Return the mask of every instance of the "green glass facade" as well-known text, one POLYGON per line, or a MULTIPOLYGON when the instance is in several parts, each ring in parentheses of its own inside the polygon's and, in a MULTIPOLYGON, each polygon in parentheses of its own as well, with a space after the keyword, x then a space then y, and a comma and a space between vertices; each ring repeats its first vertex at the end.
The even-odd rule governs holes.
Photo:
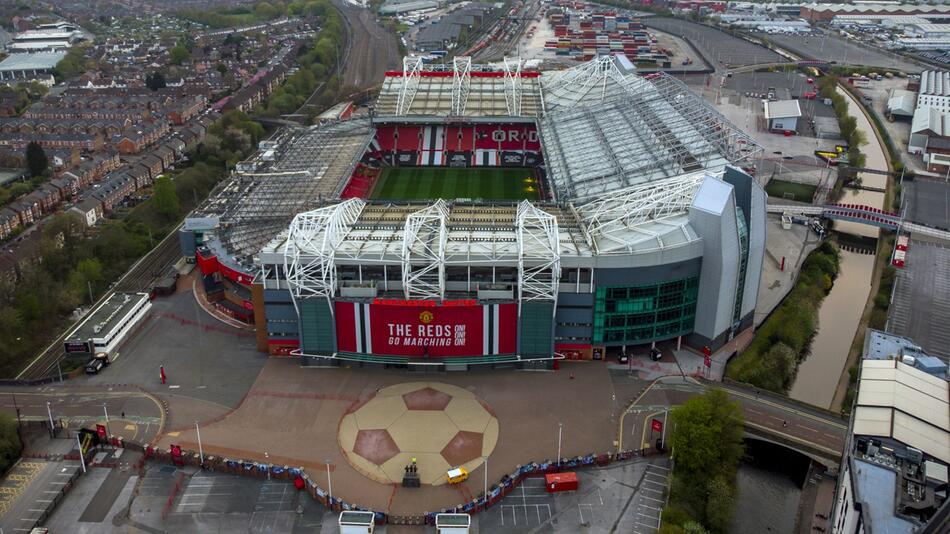
POLYGON ((641 344, 689 333, 693 331, 699 282, 698 276, 654 284, 632 286, 598 286, 596 290, 594 317, 593 340, 595 344, 641 344))
POLYGON ((740 256, 739 277, 736 290, 733 322, 738 323, 741 318, 741 312, 745 282, 749 256, 749 235, 748 228, 746 224, 743 211, 740 207, 736 207, 736 216, 740 246, 740 256))

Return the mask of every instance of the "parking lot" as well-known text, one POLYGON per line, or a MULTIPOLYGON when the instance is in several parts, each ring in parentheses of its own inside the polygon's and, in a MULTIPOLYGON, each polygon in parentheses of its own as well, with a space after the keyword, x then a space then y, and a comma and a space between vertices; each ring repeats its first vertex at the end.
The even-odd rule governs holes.
POLYGON ((646 26, 691 40, 694 45, 700 48, 703 54, 712 62, 726 66, 741 66, 782 61, 781 56, 773 51, 740 38, 734 37, 715 28, 679 19, 649 17, 643 20, 646 26))
POLYGON ((909 220, 935 227, 946 229, 950 229, 950 182, 919 178, 913 181, 903 181, 903 188, 906 216, 909 220))
POLYGON ((887 331, 910 339, 929 353, 944 359, 950 358, 950 331, 947 327, 950 323, 950 249, 945 246, 916 240, 912 240, 908 249, 905 267, 897 270, 897 280, 893 298, 889 312, 887 331))
POLYGON ((668 465, 665 459, 656 459, 599 469, 578 471, 579 487, 577 492, 547 493, 543 478, 529 478, 490 509, 473 517, 473 532, 493 532, 516 533, 527 532, 569 533, 582 532, 619 532, 643 534, 655 532, 659 526, 659 518, 665 502, 665 493, 667 485, 668 465))
POLYGON ((74 462, 33 460, 22 460, 10 469, 0 484, 0 530, 10 533, 29 532, 53 505, 56 500, 73 479, 80 466, 74 462))
POLYGON ((922 67, 897 54, 873 46, 869 44, 847 40, 834 34, 826 32, 821 35, 809 35, 805 36, 791 35, 761 35, 777 45, 788 50, 797 55, 807 59, 816 59, 830 61, 836 61, 838 65, 860 65, 885 69, 892 69, 909 73, 918 73, 922 71, 922 67))
POLYGON ((298 532, 319 532, 327 510, 314 502, 307 493, 296 490, 289 480, 273 480, 179 469, 173 466, 153 465, 137 487, 137 494, 131 503, 130 519, 137 524, 168 532, 255 532, 276 534, 298 532))

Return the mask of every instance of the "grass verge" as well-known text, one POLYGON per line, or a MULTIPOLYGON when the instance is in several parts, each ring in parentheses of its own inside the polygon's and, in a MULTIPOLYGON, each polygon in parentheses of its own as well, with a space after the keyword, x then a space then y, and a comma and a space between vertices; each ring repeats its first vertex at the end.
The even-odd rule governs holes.
POLYGON ((799 364, 807 357, 811 342, 818 328, 818 311, 822 301, 831 289, 839 270, 839 250, 832 241, 825 241, 807 257, 803 264, 795 285, 782 302, 759 327, 754 340, 746 350, 731 360, 726 369, 726 377, 778 393, 786 393, 793 383, 799 364))

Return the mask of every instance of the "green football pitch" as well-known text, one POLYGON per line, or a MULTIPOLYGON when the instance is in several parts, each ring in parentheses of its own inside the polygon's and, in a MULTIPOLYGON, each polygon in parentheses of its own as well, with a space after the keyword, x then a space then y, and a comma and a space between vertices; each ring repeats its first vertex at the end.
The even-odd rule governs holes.
POLYGON ((388 167, 383 169, 370 196, 374 199, 409 200, 430 200, 440 198, 446 199, 519 200, 524 199, 535 200, 539 199, 539 186, 533 168, 507 168, 491 167, 469 168, 431 167, 388 167))

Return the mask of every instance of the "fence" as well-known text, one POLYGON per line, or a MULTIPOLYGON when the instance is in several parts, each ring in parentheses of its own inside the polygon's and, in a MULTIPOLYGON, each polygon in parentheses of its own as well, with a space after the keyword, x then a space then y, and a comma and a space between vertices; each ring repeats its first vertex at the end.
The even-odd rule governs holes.
MULTIPOLYGON (((477 513, 490 507, 514 489, 527 477, 594 466, 598 467, 646 456, 656 452, 652 449, 624 450, 616 453, 591 454, 564 459, 559 463, 555 460, 546 460, 519 466, 512 472, 503 476, 501 480, 489 488, 487 496, 483 495, 453 507, 431 512, 427 511, 420 515, 395 515, 374 511, 376 524, 419 525, 434 525, 437 513, 477 513)), ((289 480, 299 479, 305 489, 315 501, 320 503, 332 511, 372 511, 355 504, 331 495, 310 478, 302 467, 282 466, 206 455, 202 466, 197 452, 183 449, 179 457, 174 457, 170 451, 113 438, 112 445, 142 451, 145 459, 182 466, 187 465, 202 468, 206 470, 253 477, 289 480)), ((180 479, 172 492, 162 513, 163 519, 168 515, 181 484, 180 479)))

